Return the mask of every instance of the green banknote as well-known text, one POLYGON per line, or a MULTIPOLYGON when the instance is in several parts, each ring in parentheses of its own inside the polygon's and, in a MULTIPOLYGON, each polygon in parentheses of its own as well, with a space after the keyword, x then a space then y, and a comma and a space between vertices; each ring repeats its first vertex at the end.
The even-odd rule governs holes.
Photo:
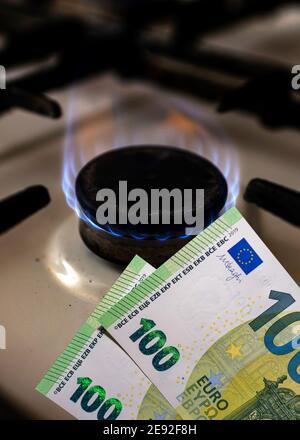
MULTIPOLYGON (((101 315, 96 309, 76 334, 64 351, 57 359, 38 385, 36 389, 78 419, 111 420, 134 420, 138 419, 149 420, 172 420, 178 418, 173 408, 130 358, 99 326, 101 315)), ((155 269, 139 257, 135 257, 109 291, 109 298, 101 308, 104 312, 108 304, 112 306, 134 287, 135 287, 155 269)))
POLYGON ((126 351, 184 419, 216 420, 221 419, 300 419, 300 304, 299 289, 297 285, 237 210, 232 208, 114 305, 110 305, 110 294, 99 306, 96 312, 101 315, 101 323, 126 351))

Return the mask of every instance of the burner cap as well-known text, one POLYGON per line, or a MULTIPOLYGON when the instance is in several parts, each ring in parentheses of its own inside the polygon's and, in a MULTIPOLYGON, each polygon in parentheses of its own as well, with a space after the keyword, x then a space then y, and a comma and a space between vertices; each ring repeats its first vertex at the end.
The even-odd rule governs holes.
MULTIPOLYGON (((140 188, 146 191, 149 196, 151 189, 204 189, 204 211, 205 225, 210 224, 217 216, 225 204, 227 197, 227 184, 223 175, 212 163, 200 156, 185 150, 166 146, 134 146, 111 150, 95 158, 82 168, 76 180, 76 192, 78 201, 85 217, 91 220, 91 223, 83 221, 80 229, 83 240, 95 253, 95 247, 90 244, 101 236, 117 244, 123 238, 126 242, 125 249, 134 241, 143 241, 143 246, 145 250, 148 242, 151 249, 164 243, 166 247, 170 247, 164 260, 186 243, 182 237, 185 232, 186 224, 176 225, 153 224, 143 225, 120 224, 103 226, 104 232, 93 227, 93 223, 97 225, 96 214, 99 204, 96 199, 97 192, 101 189, 108 188, 113 190, 118 197, 120 181, 127 181, 129 191, 136 188, 140 188), (177 248, 174 252, 170 243, 172 241, 177 248), (90 234, 86 233, 90 229, 94 229, 90 234), (87 235, 92 235, 92 238, 87 239, 87 235)), ((171 204, 170 211, 171 220, 175 214, 171 204)), ((101 255, 101 247, 97 246, 96 254, 101 255)), ((116 260, 117 250, 114 255, 111 259, 116 260)), ((125 261, 123 256, 121 262, 127 262, 130 258, 125 261)), ((119 207, 117 204, 116 209, 118 214, 119 207)), ((140 256, 146 255, 144 251, 140 256)))

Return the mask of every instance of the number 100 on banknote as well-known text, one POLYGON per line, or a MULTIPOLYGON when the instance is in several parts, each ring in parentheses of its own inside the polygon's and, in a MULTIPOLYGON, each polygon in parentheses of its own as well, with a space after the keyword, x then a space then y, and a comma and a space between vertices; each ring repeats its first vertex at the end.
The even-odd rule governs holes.
POLYGON ((118 302, 109 307, 110 300, 109 295, 104 299, 105 311, 101 316, 102 324, 127 352, 184 419, 216 420, 221 419, 300 419, 300 323, 299 288, 289 275, 237 210, 232 208, 118 302))

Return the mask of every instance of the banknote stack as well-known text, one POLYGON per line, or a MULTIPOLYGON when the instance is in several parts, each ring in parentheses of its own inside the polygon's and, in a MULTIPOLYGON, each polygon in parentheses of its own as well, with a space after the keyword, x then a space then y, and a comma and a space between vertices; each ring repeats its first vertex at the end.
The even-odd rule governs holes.
POLYGON ((38 390, 78 419, 111 420, 168 420, 277 419, 300 420, 300 291, 297 285, 256 234, 236 208, 232 208, 197 236, 169 260, 156 270, 137 256, 132 261, 80 329, 37 386, 38 390))

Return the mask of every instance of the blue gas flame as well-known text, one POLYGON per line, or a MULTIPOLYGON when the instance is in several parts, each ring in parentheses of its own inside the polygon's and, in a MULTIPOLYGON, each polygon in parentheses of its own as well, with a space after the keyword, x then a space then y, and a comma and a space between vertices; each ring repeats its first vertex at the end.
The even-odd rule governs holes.
MULTIPOLYGON (((125 90, 121 88, 117 93, 108 93, 102 98, 101 109, 90 118, 86 117, 82 123, 76 111, 81 106, 81 97, 73 89, 68 108, 63 159, 62 187, 67 203, 80 219, 91 225, 94 229, 104 231, 114 236, 123 236, 117 231, 113 230, 111 226, 100 227, 82 211, 77 200, 75 190, 75 181, 80 170, 88 161, 107 150, 110 146, 117 147, 147 144, 156 145, 173 145, 196 153, 211 161, 223 173, 228 185, 228 197, 223 212, 235 205, 240 189, 240 181, 239 164, 236 152, 222 128, 217 123, 212 116, 198 106, 185 99, 171 97, 162 91, 157 92, 140 86, 136 87, 126 85, 125 90), (140 102, 140 106, 132 111, 132 105, 128 107, 128 102, 140 102)), ((163 241, 170 239, 172 234, 156 235, 155 239, 163 241)), ((146 240, 148 236, 140 234, 130 234, 135 240, 146 240)), ((188 238, 185 234, 182 238, 188 238)))

